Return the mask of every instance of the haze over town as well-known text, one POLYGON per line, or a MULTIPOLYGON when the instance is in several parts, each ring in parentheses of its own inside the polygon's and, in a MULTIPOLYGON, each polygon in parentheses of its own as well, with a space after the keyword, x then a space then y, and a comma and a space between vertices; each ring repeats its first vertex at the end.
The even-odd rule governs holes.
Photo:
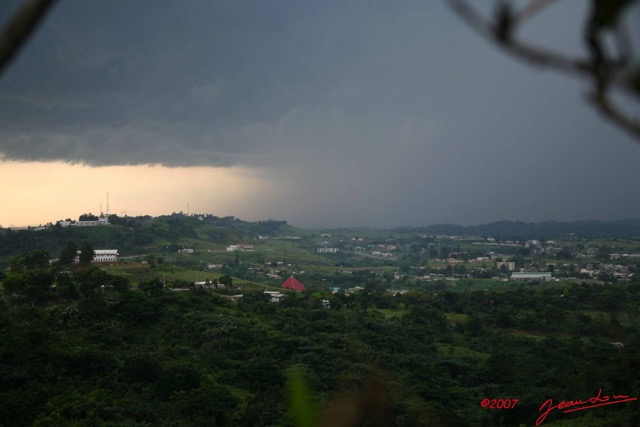
MULTIPOLYGON (((598 116, 585 100, 586 83, 518 63, 473 33, 441 2, 183 2, 88 2, 60 1, 0 80, 0 193, 5 196, 0 213, 1 227, 42 224, 106 208, 106 192, 110 194, 111 213, 137 215, 187 211, 231 215, 247 220, 280 219, 301 227, 373 226, 380 227, 442 223, 474 224, 512 218, 524 221, 639 218, 640 145, 598 116)), ((555 2, 523 36, 568 52, 583 52, 578 35, 583 17, 572 2, 555 2)), ((0 5, 0 19, 4 22, 19 2, 11 0, 0 5)), ((628 18, 639 20, 638 6, 628 18)))

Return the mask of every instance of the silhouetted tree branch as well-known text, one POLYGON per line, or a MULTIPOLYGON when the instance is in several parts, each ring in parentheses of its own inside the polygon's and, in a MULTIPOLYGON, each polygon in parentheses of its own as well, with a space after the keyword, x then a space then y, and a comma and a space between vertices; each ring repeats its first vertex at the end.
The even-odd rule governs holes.
POLYGON ((27 0, 22 4, 9 20, 0 33, 0 76, 4 71, 6 66, 10 63, 21 47, 28 39, 51 6, 55 3, 56 0, 27 0))
POLYGON ((538 12, 558 0, 531 0, 521 11, 516 11, 510 1, 497 1, 493 19, 485 18, 464 0, 446 0, 451 8, 473 29, 518 59, 540 66, 553 69, 591 81, 592 87, 588 97, 594 107, 605 117, 640 141, 640 123, 630 113, 625 111, 611 99, 611 92, 615 90, 631 98, 633 102, 640 102, 640 64, 634 63, 633 48, 622 22, 622 18, 630 5, 639 0, 593 0, 582 37, 589 54, 583 58, 572 58, 549 49, 538 47, 516 39, 515 33, 519 26, 535 16, 538 12), (607 48, 603 37, 613 32, 617 53, 612 55, 607 48))

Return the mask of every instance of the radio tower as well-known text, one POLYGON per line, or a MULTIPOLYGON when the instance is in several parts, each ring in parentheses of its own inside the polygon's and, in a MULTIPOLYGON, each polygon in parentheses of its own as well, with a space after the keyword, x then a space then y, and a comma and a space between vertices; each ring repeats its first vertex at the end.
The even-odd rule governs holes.
POLYGON ((109 217, 109 194, 107 191, 107 197, 106 212, 106 216, 109 217))

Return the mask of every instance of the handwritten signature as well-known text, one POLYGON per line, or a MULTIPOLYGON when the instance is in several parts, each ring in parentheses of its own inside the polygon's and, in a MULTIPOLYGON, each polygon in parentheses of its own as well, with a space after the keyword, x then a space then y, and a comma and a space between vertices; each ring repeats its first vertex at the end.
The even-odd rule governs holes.
POLYGON ((598 394, 585 400, 563 401, 554 406, 552 398, 547 400, 540 407, 539 411, 544 411, 536 420, 535 425, 538 426, 542 424, 550 413, 555 410, 559 410, 563 413, 567 413, 599 407, 609 405, 633 401, 639 399, 636 397, 631 397, 623 395, 614 395, 610 397, 606 395, 602 396, 602 389, 599 389, 598 394))

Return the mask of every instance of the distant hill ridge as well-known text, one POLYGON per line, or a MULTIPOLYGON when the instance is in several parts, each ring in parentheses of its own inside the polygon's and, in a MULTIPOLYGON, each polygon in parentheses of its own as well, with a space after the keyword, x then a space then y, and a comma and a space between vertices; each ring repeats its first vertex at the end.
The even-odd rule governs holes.
POLYGON ((465 226, 450 224, 439 224, 422 227, 404 227, 396 228, 397 231, 436 234, 478 236, 534 238, 560 236, 572 233, 579 237, 640 237, 640 220, 634 219, 620 219, 622 220, 605 221, 589 220, 565 222, 553 221, 548 221, 528 223, 521 221, 513 221, 505 220, 474 226, 465 226))

